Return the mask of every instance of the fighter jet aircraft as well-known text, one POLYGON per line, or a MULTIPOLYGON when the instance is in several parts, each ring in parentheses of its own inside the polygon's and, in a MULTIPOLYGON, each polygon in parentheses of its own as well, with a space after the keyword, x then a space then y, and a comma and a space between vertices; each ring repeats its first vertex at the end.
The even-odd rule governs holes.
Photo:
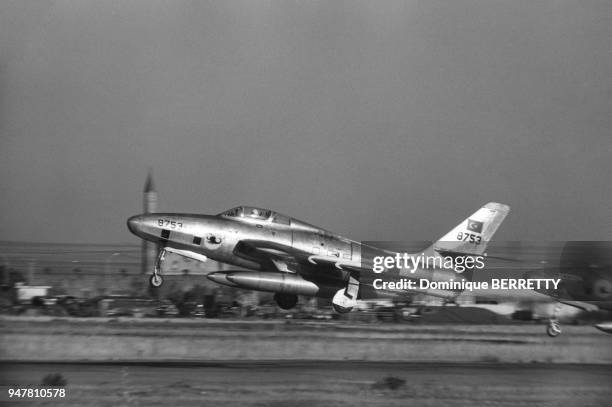
POLYGON ((210 259, 240 267, 236 270, 210 273, 207 277, 216 283, 238 288, 274 292, 274 299, 282 309, 291 309, 298 303, 298 295, 328 298, 337 312, 349 312, 356 304, 356 300, 421 293, 430 294, 452 301, 461 292, 461 288, 444 289, 409 285, 409 289, 396 290, 381 286, 380 280, 398 284, 421 279, 436 283, 447 282, 461 283, 470 280, 470 268, 461 274, 452 266, 453 260, 471 258, 483 256, 488 243, 509 212, 509 206, 498 203, 488 203, 474 213, 429 247, 413 256, 434 260, 433 266, 388 265, 384 273, 375 273, 373 266, 376 259, 402 260, 398 253, 360 243, 297 219, 266 209, 249 206, 239 206, 215 215, 168 213, 144 214, 130 217, 127 222, 130 231, 141 238, 158 244, 161 248, 150 282, 153 287, 161 287, 163 280, 160 270, 160 263, 168 251, 199 261, 210 259), (436 261, 451 258, 451 266, 436 261))
MULTIPOLYGON (((587 311, 612 311, 612 242, 602 241, 572 241, 564 243, 559 259, 558 266, 528 272, 528 277, 555 277, 561 279, 561 283, 557 290, 537 290, 539 292, 547 295, 559 303, 566 304, 587 311)), ((562 333, 554 313, 547 328, 547 334, 552 337, 556 337, 562 333)), ((606 333, 612 333, 612 323, 606 322, 595 325, 595 327, 606 333)))

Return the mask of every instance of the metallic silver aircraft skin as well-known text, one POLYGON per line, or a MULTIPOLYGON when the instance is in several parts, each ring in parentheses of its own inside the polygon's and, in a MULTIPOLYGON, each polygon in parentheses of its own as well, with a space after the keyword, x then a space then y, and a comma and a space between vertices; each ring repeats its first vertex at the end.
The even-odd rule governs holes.
MULTIPOLYGON (((234 287, 275 292, 275 299, 282 308, 292 308, 297 302, 297 295, 330 298, 335 309, 340 312, 350 311, 358 298, 362 299, 402 295, 397 292, 374 289, 373 280, 381 276, 372 271, 372 259, 376 256, 392 256, 396 253, 360 243, 302 221, 270 210, 248 206, 239 206, 214 216, 194 214, 162 213, 136 215, 128 219, 128 227, 131 232, 143 239, 156 243, 162 248, 150 282, 154 286, 161 285, 162 279, 158 265, 166 252, 173 252, 202 262, 209 258, 242 268, 234 271, 213 272, 207 276, 211 281, 234 287)), ((441 256, 445 254, 475 256, 482 255, 488 242, 509 212, 509 206, 490 202, 470 216, 429 248, 423 251, 421 255, 441 256)), ((432 281, 469 280, 469 274, 459 275, 454 270, 437 267, 417 270, 395 269, 385 275, 386 280, 395 281, 406 278, 413 279, 426 278, 432 281)), ((461 290, 444 290, 416 289, 406 294, 419 292, 453 300, 461 290)))

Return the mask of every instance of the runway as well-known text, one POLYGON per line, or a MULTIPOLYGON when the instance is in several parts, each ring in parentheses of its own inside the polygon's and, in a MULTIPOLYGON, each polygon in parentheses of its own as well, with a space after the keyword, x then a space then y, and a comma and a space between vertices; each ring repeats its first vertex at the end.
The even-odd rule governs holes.
MULTIPOLYGON (((76 364, 4 363, 0 365, 0 385, 36 385, 48 373, 60 373, 67 381, 67 398, 61 401, 61 405, 106 406, 129 405, 166 406, 170 405, 277 406, 404 406, 408 404, 418 406, 608 406, 612 398, 612 369, 604 365, 548 364, 451 363, 335 362, 326 361, 256 362, 234 362, 217 363, 194 362, 190 363, 82 363, 76 364), (391 376, 399 386, 393 390, 384 380, 391 376)), ((58 405, 57 401, 46 400, 35 405, 58 405)))

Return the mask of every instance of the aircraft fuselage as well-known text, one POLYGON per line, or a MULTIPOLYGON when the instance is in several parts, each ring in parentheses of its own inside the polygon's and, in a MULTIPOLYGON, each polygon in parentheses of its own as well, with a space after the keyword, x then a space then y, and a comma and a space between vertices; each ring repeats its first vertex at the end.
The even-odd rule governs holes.
POLYGON ((127 221, 130 231, 143 239, 168 247, 195 252, 217 261, 254 270, 264 270, 265 263, 255 255, 249 257, 248 253, 236 254, 237 245, 242 241, 254 241, 269 242, 278 245, 290 247, 335 261, 360 262, 361 244, 304 223, 293 221, 289 224, 281 224, 260 220, 244 219, 239 222, 216 216, 189 214, 160 213, 133 216, 127 221))

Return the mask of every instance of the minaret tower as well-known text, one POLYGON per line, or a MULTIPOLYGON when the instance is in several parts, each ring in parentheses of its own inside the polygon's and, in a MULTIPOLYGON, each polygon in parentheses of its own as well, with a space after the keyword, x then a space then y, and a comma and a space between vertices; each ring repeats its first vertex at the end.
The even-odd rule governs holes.
MULTIPOLYGON (((149 171, 145 185, 143 195, 143 212, 148 214, 157 212, 157 204, 158 198, 153 181, 152 172, 149 171)), ((143 274, 151 274, 155 264, 158 250, 157 246, 153 243, 143 240, 142 243, 142 258, 141 265, 143 274)))

